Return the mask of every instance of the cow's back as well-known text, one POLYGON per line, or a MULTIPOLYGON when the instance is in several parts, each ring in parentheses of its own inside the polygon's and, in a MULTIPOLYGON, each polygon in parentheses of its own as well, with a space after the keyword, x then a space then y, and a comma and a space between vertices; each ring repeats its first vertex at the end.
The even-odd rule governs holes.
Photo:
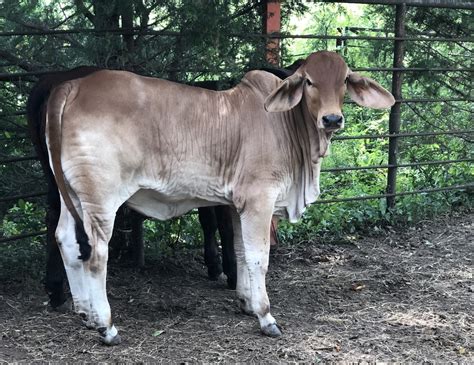
POLYGON ((280 81, 277 77, 262 71, 254 71, 247 74, 239 85, 226 91, 217 92, 158 79, 140 76, 128 72, 104 70, 71 82, 72 88, 64 110, 62 134, 69 142, 69 146, 63 146, 66 164, 72 172, 75 166, 85 162, 96 161, 94 168, 101 167, 104 179, 120 181, 124 184, 128 184, 127 191, 147 190, 156 192, 155 200, 189 201, 195 199, 196 204, 213 203, 231 203, 232 195, 238 185, 253 183, 265 174, 278 175, 281 163, 279 155, 282 151, 277 131, 281 129, 275 114, 266 113, 263 106, 265 98, 280 81))

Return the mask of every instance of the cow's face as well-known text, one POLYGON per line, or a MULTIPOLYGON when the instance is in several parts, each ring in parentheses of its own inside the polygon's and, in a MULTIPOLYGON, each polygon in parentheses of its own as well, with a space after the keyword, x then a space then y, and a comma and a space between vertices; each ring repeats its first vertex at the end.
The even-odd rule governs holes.
POLYGON ((359 105, 374 108, 387 108, 393 105, 395 101, 391 94, 372 79, 360 75, 351 71, 342 58, 337 53, 324 51, 311 54, 293 75, 284 80, 265 100, 265 109, 270 112, 278 112, 287 111, 293 108, 301 102, 303 107, 307 110, 317 130, 320 142, 321 155, 326 155, 328 140, 334 132, 344 127, 344 118, 342 112, 343 101, 345 92, 359 105))
POLYGON ((342 113, 342 106, 346 89, 345 84, 349 70, 343 59, 335 53, 327 52, 318 52, 310 55, 306 60, 305 64, 300 67, 297 71, 302 79, 303 101, 309 112, 319 131, 324 131, 330 133, 342 128, 344 124, 344 119, 342 113))

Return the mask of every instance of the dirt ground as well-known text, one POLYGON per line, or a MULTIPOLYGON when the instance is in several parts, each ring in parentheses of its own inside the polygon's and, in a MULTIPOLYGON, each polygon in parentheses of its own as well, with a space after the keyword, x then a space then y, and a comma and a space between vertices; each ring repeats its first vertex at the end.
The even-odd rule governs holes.
POLYGON ((73 313, 59 313, 48 310, 46 296, 39 282, 22 282, 12 278, 0 285, 0 362, 43 362, 47 361, 102 362, 165 362, 180 363, 211 362, 240 363, 309 362, 313 363, 346 361, 359 362, 383 361, 445 363, 474 363, 473 331, 474 319, 473 300, 474 214, 470 213, 426 221, 409 228, 378 231, 371 235, 348 237, 337 242, 300 244, 290 248, 281 246, 272 254, 267 284, 272 310, 283 330, 283 337, 276 339, 260 336, 257 320, 238 312, 234 291, 227 290, 223 281, 213 282, 207 280, 202 257, 199 252, 176 253, 176 257, 159 262, 150 262, 143 271, 111 264, 109 271, 108 291, 113 313, 123 341, 118 347, 108 347, 101 344, 97 332, 87 330, 73 313))

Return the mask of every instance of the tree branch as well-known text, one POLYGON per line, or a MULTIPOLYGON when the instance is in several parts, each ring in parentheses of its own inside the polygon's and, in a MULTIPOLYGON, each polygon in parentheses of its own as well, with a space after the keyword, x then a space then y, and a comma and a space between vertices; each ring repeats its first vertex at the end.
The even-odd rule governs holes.
MULTIPOLYGON (((53 29, 55 28, 51 28, 47 25, 43 24, 37 24, 29 22, 24 21, 19 19, 9 18, 6 19, 13 22, 14 22, 26 28, 35 30, 44 31, 49 31, 53 29)), ((69 35, 65 34, 66 35, 57 35, 56 33, 55 37, 65 40, 69 42, 73 45, 78 48, 82 48, 82 44, 78 42, 69 35)))
POLYGON ((456 94, 465 98, 467 98, 470 96, 459 90, 457 89, 452 86, 448 83, 443 80, 439 79, 434 79, 434 81, 439 83, 439 84, 443 85, 450 90, 456 94))
POLYGON ((245 7, 231 16, 229 20, 233 20, 239 17, 249 13, 254 9, 262 5, 264 2, 265 1, 261 0, 251 4, 250 4, 245 7))
POLYGON ((74 0, 75 4, 79 12, 80 12, 93 24, 94 24, 95 18, 94 14, 87 9, 82 0, 74 0))
POLYGON ((34 64, 24 60, 24 59, 18 57, 13 54, 6 51, 0 49, 0 58, 1 58, 21 68, 26 71, 36 71, 41 69, 42 68, 38 65, 34 64))

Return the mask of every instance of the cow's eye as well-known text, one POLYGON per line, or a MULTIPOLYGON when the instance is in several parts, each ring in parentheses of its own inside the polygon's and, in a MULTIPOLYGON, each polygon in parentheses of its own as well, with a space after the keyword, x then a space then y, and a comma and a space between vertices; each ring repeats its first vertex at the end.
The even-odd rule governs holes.
POLYGON ((312 86, 314 84, 308 79, 306 79, 306 82, 308 86, 312 86))
POLYGON ((347 85, 349 77, 346 77, 344 81, 344 85, 345 83, 347 85))

